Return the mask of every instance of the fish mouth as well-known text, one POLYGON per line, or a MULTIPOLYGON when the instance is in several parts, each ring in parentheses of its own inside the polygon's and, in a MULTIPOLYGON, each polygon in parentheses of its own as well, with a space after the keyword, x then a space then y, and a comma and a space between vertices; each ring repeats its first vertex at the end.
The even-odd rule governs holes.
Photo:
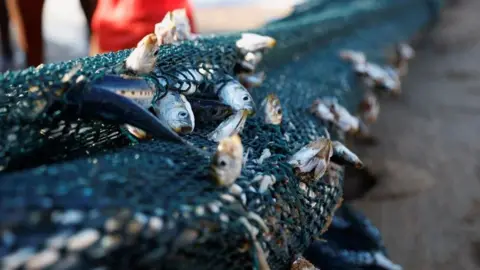
POLYGON ((79 89, 74 90, 69 92, 67 98, 72 104, 76 105, 77 113, 82 117, 89 119, 96 119, 117 124, 127 124, 138 128, 142 130, 156 138, 167 140, 178 143, 189 144, 174 132, 163 122, 150 112, 132 100, 116 93, 111 90, 116 87, 113 85, 109 85, 108 81, 104 82, 100 81, 91 85, 88 89, 83 91, 79 89))
POLYGON ((247 118, 248 117, 252 115, 252 111, 246 110, 247 109, 241 111, 242 117, 241 115, 241 120, 240 122, 247 118))
POLYGON ((187 134, 192 132, 193 131, 193 127, 189 126, 181 126, 177 127, 173 129, 176 133, 181 134, 187 134))
POLYGON ((276 39, 272 38, 271 38, 267 41, 266 46, 267 44, 267 48, 271 49, 271 48, 275 47, 277 42, 276 39))
POLYGON ((243 109, 242 107, 242 111, 245 113, 247 113, 247 116, 251 116, 255 115, 256 111, 256 107, 255 104, 252 103, 252 104, 245 105, 243 109))

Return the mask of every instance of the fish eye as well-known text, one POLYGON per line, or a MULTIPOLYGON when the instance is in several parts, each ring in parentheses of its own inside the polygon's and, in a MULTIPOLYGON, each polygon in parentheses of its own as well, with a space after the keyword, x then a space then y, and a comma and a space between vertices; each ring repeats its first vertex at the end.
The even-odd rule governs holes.
POLYGON ((246 94, 243 98, 244 101, 248 101, 249 100, 249 96, 247 95, 246 94))
POLYGON ((223 159, 221 159, 220 161, 219 159, 218 166, 221 167, 225 167, 227 165, 227 161, 223 159))
POLYGON ((276 112, 276 113, 280 115, 281 113, 282 115, 282 109, 280 108, 278 108, 276 112))
POLYGON ((184 111, 182 111, 178 113, 178 116, 182 118, 186 118, 188 115, 188 113, 184 111))

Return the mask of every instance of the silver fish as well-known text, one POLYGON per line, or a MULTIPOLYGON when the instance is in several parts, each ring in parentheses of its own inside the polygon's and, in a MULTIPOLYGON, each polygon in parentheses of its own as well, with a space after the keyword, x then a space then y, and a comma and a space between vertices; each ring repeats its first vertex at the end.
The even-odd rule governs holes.
POLYGON ((168 12, 165 16, 162 21, 156 24, 154 32, 157 38, 157 45, 160 46, 166 44, 173 44, 175 41, 175 33, 176 29, 171 12, 168 12))
POLYGON ((190 133, 194 130, 195 124, 195 118, 190 104, 183 94, 173 91, 168 91, 166 95, 157 101, 153 105, 153 109, 155 113, 160 120, 165 122, 171 128, 178 133, 190 133))
POLYGON ((128 69, 138 74, 148 74, 154 70, 156 59, 155 53, 157 49, 157 38, 155 34, 147 34, 137 45, 137 46, 127 58, 125 64, 128 69))
POLYGON ((282 120, 283 114, 281 106, 280 101, 277 95, 270 93, 264 100, 261 105, 262 106, 265 118, 265 122, 268 124, 278 125, 281 124, 282 120))
POLYGON ((225 83, 217 84, 215 90, 215 91, 221 102, 231 107, 234 111, 245 110, 251 114, 255 113, 255 104, 252 97, 248 91, 244 86, 234 79, 230 77, 230 80, 225 83))
POLYGON ((400 58, 407 60, 410 60, 415 57, 415 52, 414 50, 409 44, 405 43, 401 43, 397 45, 397 52, 400 58))
POLYGON ((400 76, 397 70, 391 67, 387 66, 382 67, 376 64, 368 62, 362 66, 363 73, 367 78, 367 80, 373 81, 373 85, 375 88, 384 89, 389 92, 396 94, 401 94, 401 83, 400 76))
POLYGON ((254 52, 272 48, 276 45, 276 40, 273 38, 268 36, 264 36, 252 33, 243 33, 241 37, 236 43, 236 45, 240 52, 245 55, 250 52, 254 52))
POLYGON ((333 141, 332 143, 333 147, 333 151, 332 160, 335 159, 336 163, 340 164, 341 165, 351 165, 358 169, 362 168, 363 167, 363 163, 356 154, 355 154, 344 145, 338 141, 333 141))
MULTIPOLYGON (((168 91, 164 97, 152 104, 155 94, 155 90, 143 80, 133 77, 124 76, 117 77, 106 76, 106 82, 108 82, 111 90, 120 95, 134 101, 142 107, 146 109, 152 108, 156 116, 169 127, 177 133, 188 133, 193 131, 195 122, 193 113, 190 104, 182 94, 174 91, 168 91)), ((148 138, 144 131, 132 126, 127 126, 127 130, 139 139, 148 138)))
POLYGON ((325 97, 325 98, 315 100, 312 105, 311 109, 310 109, 313 114, 322 120, 331 122, 337 126, 341 130, 345 132, 355 132, 359 130, 360 120, 356 117, 350 114, 347 109, 339 104, 336 98, 325 97))
POLYGON ((130 99, 134 101, 142 107, 146 109, 150 107, 155 94, 155 90, 143 80, 139 78, 122 75, 118 78, 111 76, 106 76, 105 79, 109 81, 111 86, 110 89, 114 91, 117 94, 130 99))
POLYGON ((189 20, 185 9, 176 9, 171 12, 171 15, 176 29, 175 33, 175 37, 176 41, 181 41, 188 40, 192 39, 191 32, 191 28, 189 20))
POLYGON ((293 166, 296 170, 297 175, 301 178, 301 180, 306 182, 317 181, 324 175, 328 167, 330 159, 333 154, 333 150, 332 141, 327 138, 321 138, 303 147, 292 156, 288 161, 289 164, 293 166))
POLYGON ((249 112, 245 110, 240 110, 226 119, 212 132, 208 136, 209 139, 217 142, 223 139, 233 135, 239 133, 243 130, 246 120, 249 114, 249 112))
POLYGON ((217 150, 212 159, 211 168, 211 172, 213 177, 216 184, 220 186, 231 186, 240 175, 241 174, 243 159, 243 146, 240 138, 236 133, 235 135, 222 139, 219 144, 217 150))

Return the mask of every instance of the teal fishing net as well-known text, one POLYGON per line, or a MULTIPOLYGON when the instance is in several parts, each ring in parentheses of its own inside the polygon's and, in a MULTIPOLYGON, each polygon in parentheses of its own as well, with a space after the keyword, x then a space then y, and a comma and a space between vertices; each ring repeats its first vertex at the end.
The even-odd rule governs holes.
MULTIPOLYGON (((102 267, 115 269, 262 269, 262 256, 266 257, 271 269, 288 269, 297 254, 301 254, 315 238, 319 238, 342 196, 342 178, 332 182, 326 176, 303 191, 287 160, 299 148, 329 131, 333 138, 343 138, 333 127, 317 120, 307 111, 313 101, 321 96, 335 96, 350 112, 355 112, 362 95, 350 66, 338 58, 338 51, 345 48, 364 51, 372 61, 385 62, 384 49, 398 42, 406 41, 428 23, 432 16, 431 1, 350 0, 346 1, 331 1, 326 5, 312 0, 309 8, 298 9, 291 16, 251 31, 274 37, 278 45, 268 53, 258 69, 266 72, 267 78, 261 87, 252 90, 252 95, 258 105, 268 93, 277 93, 282 104, 285 117, 281 126, 266 125, 258 114, 249 118, 241 135, 244 148, 249 154, 236 190, 214 186, 208 173, 209 159, 183 145, 157 139, 146 142, 135 142, 119 125, 92 117, 77 113, 86 109, 81 97, 87 93, 89 84, 100 80, 107 74, 118 72, 113 68, 124 60, 132 50, 128 50, 0 74, 0 227, 3 231, 0 253, 3 268, 12 263, 24 267, 39 261, 40 255, 50 254, 52 259, 48 266, 52 269, 82 269, 102 267), (83 68, 65 83, 60 80, 80 62, 83 68), (274 175, 276 181, 266 188, 258 175, 274 175), (258 159, 267 148, 271 155, 262 162, 258 159), (258 231, 255 238, 251 230, 258 231)), ((173 46, 162 46, 158 53, 157 67, 166 84, 160 84, 152 78, 160 74, 150 74, 144 78, 156 87, 158 98, 169 88, 199 83, 190 76, 176 76, 209 63, 215 72, 213 77, 207 76, 198 86, 206 89, 225 74, 232 74, 239 56, 234 44, 241 34, 234 33, 229 35, 207 37, 173 46)), ((213 155, 217 144, 206 139, 205 135, 213 130, 219 122, 199 124, 193 133, 183 137, 213 155)))

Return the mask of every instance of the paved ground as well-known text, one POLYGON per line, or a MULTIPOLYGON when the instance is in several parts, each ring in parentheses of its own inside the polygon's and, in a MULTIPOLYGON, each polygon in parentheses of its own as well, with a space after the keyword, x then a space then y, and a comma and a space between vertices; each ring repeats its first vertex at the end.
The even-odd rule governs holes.
POLYGON ((378 195, 392 189, 407 190, 413 187, 431 187, 411 198, 386 201, 364 201, 357 204, 380 228, 394 260, 404 265, 406 269, 421 270, 480 269, 480 85, 480 23, 478 16, 480 0, 464 0, 444 14, 441 23, 418 52, 418 57, 413 62, 404 86, 405 93, 399 100, 385 99, 382 104, 382 115, 372 132, 382 136, 382 145, 362 150, 375 169, 384 174, 384 185, 371 195, 378 195))

